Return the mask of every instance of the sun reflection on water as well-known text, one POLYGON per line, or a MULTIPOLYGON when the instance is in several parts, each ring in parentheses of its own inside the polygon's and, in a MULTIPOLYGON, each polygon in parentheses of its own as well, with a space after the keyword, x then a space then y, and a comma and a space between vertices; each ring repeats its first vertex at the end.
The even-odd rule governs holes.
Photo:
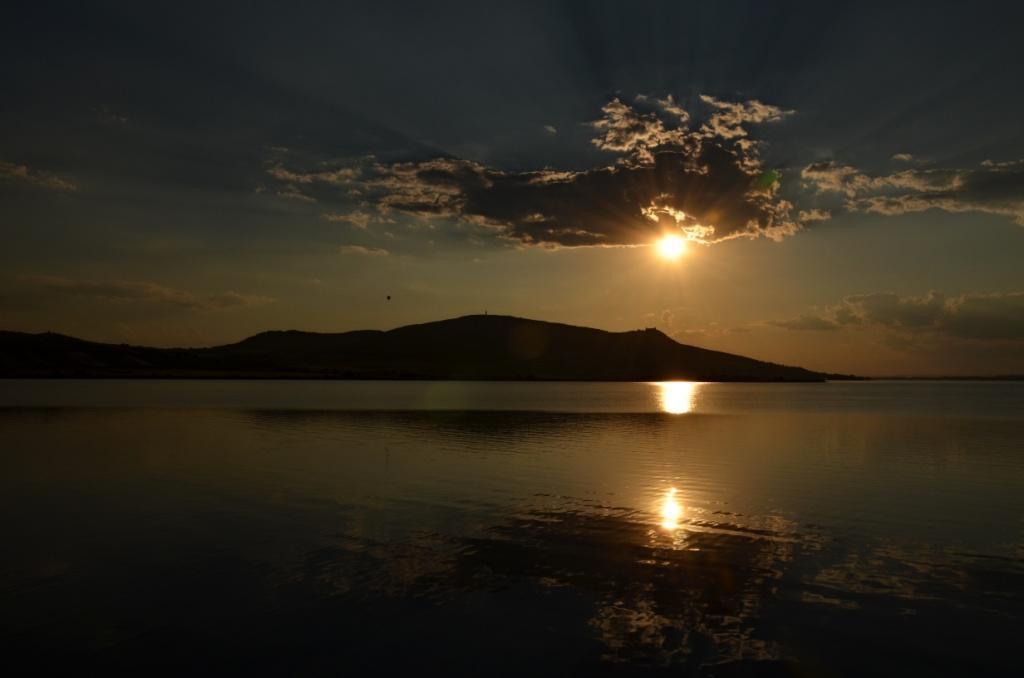
POLYGON ((656 382, 659 389, 659 405, 662 411, 672 414, 684 414, 692 412, 696 404, 699 389, 702 384, 698 382, 676 381, 656 382))
POLYGON ((660 507, 661 525, 665 530, 676 530, 679 526, 679 522, 683 513, 683 508, 676 498, 677 489, 673 487, 668 490, 660 507))

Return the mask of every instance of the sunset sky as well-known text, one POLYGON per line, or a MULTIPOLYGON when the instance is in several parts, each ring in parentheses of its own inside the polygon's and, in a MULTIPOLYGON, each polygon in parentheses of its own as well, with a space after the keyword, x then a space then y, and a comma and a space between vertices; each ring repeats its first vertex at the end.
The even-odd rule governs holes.
POLYGON ((267 329, 342 330, 391 327, 474 313, 498 313, 619 330, 655 326, 679 341, 818 370, 874 375, 1024 373, 1024 55, 1019 46, 1024 9, 1011 3, 861 3, 841 10, 828 3, 641 2, 375 3, 236 3, 23 3, 6 9, 0 27, 0 329, 60 332, 93 340, 175 346, 225 344, 267 329), (668 233, 680 238, 678 257, 661 256, 656 243, 668 233))

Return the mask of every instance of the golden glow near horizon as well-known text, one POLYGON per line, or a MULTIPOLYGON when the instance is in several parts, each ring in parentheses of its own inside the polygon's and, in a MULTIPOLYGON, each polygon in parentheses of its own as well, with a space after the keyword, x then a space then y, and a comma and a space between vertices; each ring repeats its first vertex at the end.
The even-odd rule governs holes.
POLYGON ((659 389, 659 405, 662 411, 671 414, 688 414, 694 409, 700 385, 700 382, 671 381, 669 382, 659 382, 655 384, 659 389))
POLYGON ((678 235, 669 234, 662 237, 656 244, 656 250, 658 255, 667 260, 673 261, 677 260, 685 253, 687 245, 686 239, 678 235))
POLYGON ((682 518, 683 510, 682 506, 676 498, 677 490, 673 487, 668 490, 663 500, 660 508, 661 526, 667 530, 674 530, 678 528, 680 519, 682 518))

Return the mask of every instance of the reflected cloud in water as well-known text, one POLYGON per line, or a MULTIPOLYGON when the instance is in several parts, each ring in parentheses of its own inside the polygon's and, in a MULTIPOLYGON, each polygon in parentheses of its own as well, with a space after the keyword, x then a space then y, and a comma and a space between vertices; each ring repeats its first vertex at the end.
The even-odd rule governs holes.
POLYGON ((697 404, 700 390, 704 384, 700 382, 676 381, 669 381, 665 382, 656 382, 652 385, 658 386, 658 401, 661 411, 672 414, 687 414, 693 412, 697 404))

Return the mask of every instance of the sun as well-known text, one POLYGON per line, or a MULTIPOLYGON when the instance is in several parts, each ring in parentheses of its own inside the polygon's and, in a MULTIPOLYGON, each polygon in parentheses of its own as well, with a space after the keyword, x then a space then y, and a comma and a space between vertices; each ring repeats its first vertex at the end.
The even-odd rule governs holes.
POLYGON ((668 260, 677 260, 682 256, 686 249, 686 241, 683 237, 676 235, 666 235, 656 242, 656 249, 659 256, 668 260))

